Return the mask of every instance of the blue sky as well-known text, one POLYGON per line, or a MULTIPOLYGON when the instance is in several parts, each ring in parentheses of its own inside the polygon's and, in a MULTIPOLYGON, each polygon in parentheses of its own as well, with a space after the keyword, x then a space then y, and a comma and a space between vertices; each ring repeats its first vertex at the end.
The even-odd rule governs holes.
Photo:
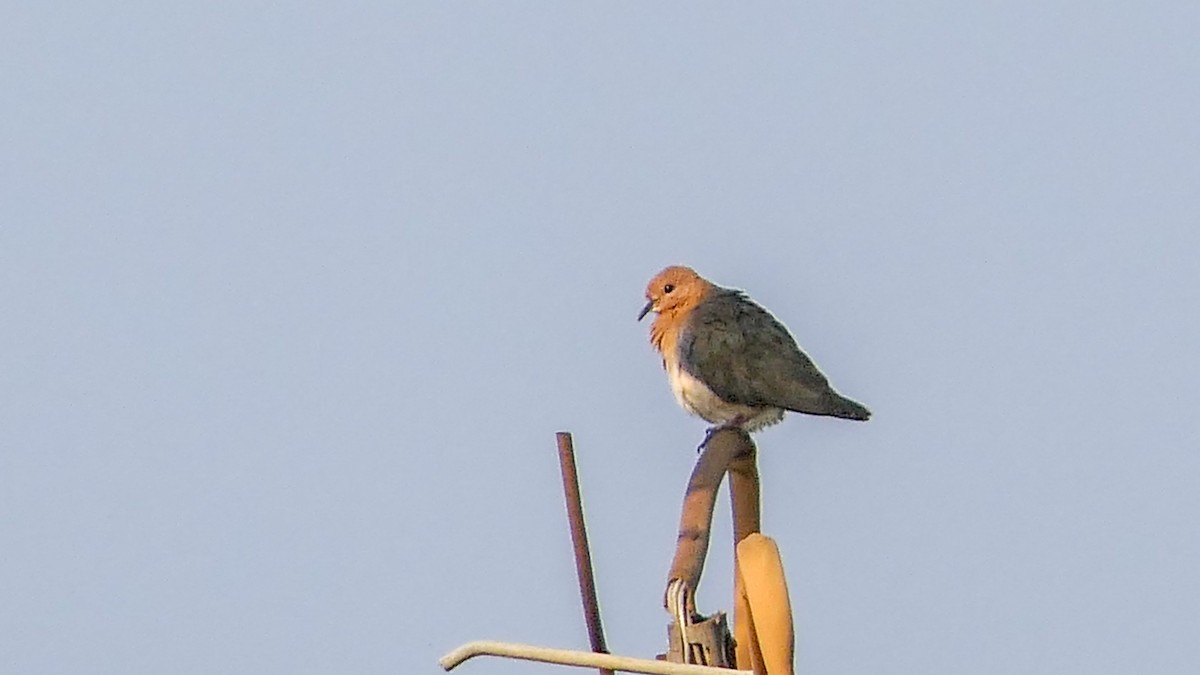
MULTIPOLYGON (((0 605, 0 670, 16 673, 437 673, 436 657, 471 638, 586 647, 555 460, 554 431, 574 431, 608 644, 618 653, 648 657, 664 649, 666 616, 660 605, 684 486, 705 426, 676 407, 637 313, 647 279, 666 264, 687 263, 718 283, 745 289, 782 319, 838 389, 874 411, 869 424, 796 416, 758 435, 765 529, 781 544, 795 605, 800 673, 1194 673, 1200 665, 1200 534, 1196 249, 1200 247, 1200 9, 1193 3, 600 3, 124 4, 13 4, 0 12, 0 185, 0 605)), ((729 523, 723 502, 699 600, 705 612, 730 607, 729 523)), ((471 673, 551 672, 552 667, 491 661, 463 665, 471 673)))

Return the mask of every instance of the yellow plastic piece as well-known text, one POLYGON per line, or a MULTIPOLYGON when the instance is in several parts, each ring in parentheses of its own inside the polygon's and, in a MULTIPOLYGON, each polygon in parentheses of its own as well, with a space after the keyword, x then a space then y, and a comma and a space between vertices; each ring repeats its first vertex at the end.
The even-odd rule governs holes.
POLYGON ((737 643, 737 666, 744 669, 749 665, 756 675, 794 675, 794 630, 789 596, 778 545, 769 537, 757 533, 746 536, 737 546, 737 576, 735 582, 735 639, 737 643))

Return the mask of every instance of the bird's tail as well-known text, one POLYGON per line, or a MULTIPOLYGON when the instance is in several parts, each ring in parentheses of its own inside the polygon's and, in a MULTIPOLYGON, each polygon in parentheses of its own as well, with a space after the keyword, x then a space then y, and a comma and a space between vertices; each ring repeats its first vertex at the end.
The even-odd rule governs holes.
POLYGON ((860 421, 867 421, 871 416, 871 412, 864 406, 850 399, 841 396, 837 394, 832 394, 828 414, 836 417, 860 421))

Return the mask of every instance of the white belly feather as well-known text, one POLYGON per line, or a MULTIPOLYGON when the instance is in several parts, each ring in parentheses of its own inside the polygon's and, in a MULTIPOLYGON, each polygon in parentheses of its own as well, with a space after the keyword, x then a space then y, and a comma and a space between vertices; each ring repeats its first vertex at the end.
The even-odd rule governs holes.
POLYGON ((747 431, 754 431, 783 420, 784 412, 781 408, 767 407, 754 407, 723 401, 701 381, 685 371, 678 363, 676 359, 667 359, 664 364, 672 390, 680 406, 690 413, 698 416, 713 424, 727 424, 740 416, 743 422, 740 426, 747 431))

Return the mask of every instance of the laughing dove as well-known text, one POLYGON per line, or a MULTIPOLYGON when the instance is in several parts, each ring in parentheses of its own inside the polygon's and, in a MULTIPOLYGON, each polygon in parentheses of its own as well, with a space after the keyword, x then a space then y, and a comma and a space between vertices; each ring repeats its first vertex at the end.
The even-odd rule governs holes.
POLYGON ((785 410, 866 421, 871 413, 862 405, 838 394, 778 320, 740 291, 714 285, 688 267, 674 266, 662 270, 650 281, 645 293, 648 301, 639 315, 639 320, 651 311, 658 313, 651 328, 651 343, 661 353, 664 367, 677 401, 684 409, 721 428, 738 428, 751 432, 783 420, 785 410))

